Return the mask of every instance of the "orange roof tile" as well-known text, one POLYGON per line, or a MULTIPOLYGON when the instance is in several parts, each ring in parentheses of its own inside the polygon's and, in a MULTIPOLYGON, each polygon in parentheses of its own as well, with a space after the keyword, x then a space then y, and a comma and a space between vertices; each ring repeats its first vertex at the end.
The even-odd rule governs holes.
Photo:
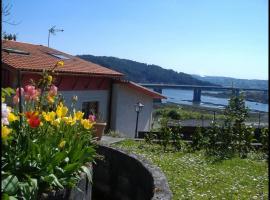
POLYGON ((10 67, 17 69, 20 69, 24 71, 41 71, 44 69, 50 69, 54 66, 57 61, 64 60, 64 67, 59 67, 55 69, 56 72, 69 73, 96 75, 106 76, 113 77, 121 77, 124 75, 118 72, 101 66, 84 60, 79 58, 59 51, 45 46, 25 43, 14 41, 2 40, 2 62, 10 67), (30 53, 29 55, 14 53, 9 53, 7 49, 14 49, 30 53), (50 54, 60 54, 70 59, 60 59, 50 54))

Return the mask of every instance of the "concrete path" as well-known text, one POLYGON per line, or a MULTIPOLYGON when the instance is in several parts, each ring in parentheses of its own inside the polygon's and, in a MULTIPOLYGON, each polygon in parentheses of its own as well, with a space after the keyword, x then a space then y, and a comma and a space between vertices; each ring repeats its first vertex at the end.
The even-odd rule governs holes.
POLYGON ((106 136, 102 136, 101 140, 100 141, 101 144, 109 145, 114 143, 119 142, 123 140, 125 140, 125 138, 121 138, 106 136))

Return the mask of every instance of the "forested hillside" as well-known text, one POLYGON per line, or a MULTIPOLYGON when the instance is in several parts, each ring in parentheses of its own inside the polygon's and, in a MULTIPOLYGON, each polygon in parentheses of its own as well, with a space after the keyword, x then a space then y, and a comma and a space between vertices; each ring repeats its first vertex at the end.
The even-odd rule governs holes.
POLYGON ((216 85, 205 81, 198 80, 190 75, 181 72, 179 73, 175 71, 166 69, 156 65, 150 65, 130 60, 113 57, 100 56, 86 55, 77 55, 81 58, 111 69, 115 70, 124 74, 126 79, 139 83, 157 83, 178 84, 201 85, 216 85))
POLYGON ((248 79, 240 79, 228 77, 214 76, 206 76, 192 75, 193 77, 202 81, 207 81, 211 83, 221 85, 225 87, 229 87, 233 85, 235 87, 243 88, 262 89, 268 89, 268 80, 264 80, 248 79))

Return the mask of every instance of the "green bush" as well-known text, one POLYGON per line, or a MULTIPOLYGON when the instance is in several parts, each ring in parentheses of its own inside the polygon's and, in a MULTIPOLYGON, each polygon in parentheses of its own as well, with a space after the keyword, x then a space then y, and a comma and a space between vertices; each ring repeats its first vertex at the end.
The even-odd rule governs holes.
POLYGON ((191 136, 192 140, 191 147, 193 151, 200 150, 203 148, 205 141, 205 139, 208 137, 205 137, 205 128, 201 127, 197 127, 195 131, 191 136))
POLYGON ((175 110, 170 110, 167 115, 167 117, 168 117, 175 120, 180 120, 181 119, 181 115, 175 110))
POLYGON ((233 95, 230 99, 228 105, 225 110, 225 121, 222 127, 218 127, 215 122, 211 124, 211 128, 207 131, 206 142, 205 141, 206 154, 212 156, 216 156, 222 159, 226 158, 231 157, 235 154, 238 154, 241 158, 245 158, 249 152, 253 150, 251 143, 254 138, 254 128, 244 125, 248 115, 248 110, 245 106, 245 103, 243 94, 240 94, 240 96, 233 95))
POLYGON ((263 128, 261 131, 261 135, 262 151, 265 152, 267 155, 269 152, 269 130, 266 126, 266 128, 263 128))

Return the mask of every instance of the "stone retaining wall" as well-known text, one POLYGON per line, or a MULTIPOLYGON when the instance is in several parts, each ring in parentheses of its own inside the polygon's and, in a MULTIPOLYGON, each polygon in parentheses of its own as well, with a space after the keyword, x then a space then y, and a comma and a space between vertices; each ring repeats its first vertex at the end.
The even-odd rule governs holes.
POLYGON ((103 160, 97 160, 95 165, 93 167, 93 200, 148 200, 152 199, 155 200, 160 199, 165 200, 169 200, 172 198, 172 194, 169 188, 166 178, 159 168, 154 166, 146 160, 141 157, 137 155, 131 154, 115 148, 100 145, 97 150, 97 153, 103 156, 103 160))

